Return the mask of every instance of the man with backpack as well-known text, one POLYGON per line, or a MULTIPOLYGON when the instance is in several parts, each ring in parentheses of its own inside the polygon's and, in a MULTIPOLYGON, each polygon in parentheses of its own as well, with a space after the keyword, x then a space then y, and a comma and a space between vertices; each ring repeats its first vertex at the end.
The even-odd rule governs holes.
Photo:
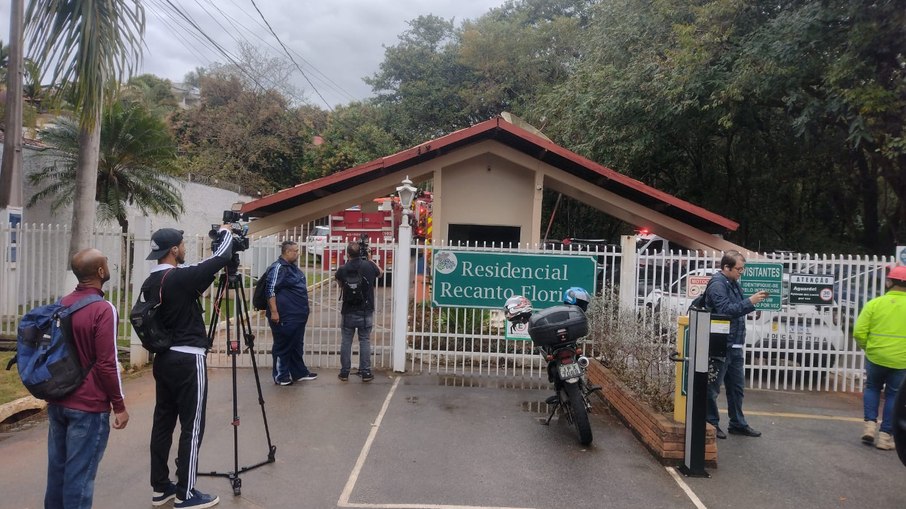
POLYGON ((359 346, 359 375, 364 383, 372 381, 370 336, 373 327, 374 303, 374 289, 377 280, 383 271, 368 257, 367 247, 362 253, 363 243, 353 241, 348 244, 346 250, 347 262, 337 270, 335 277, 342 291, 341 323, 341 351, 340 358, 341 370, 338 376, 341 381, 347 381, 350 373, 353 336, 358 332, 359 346))
POLYGON ((272 373, 275 384, 282 386, 292 385, 294 382, 316 380, 317 374, 310 371, 303 360, 305 330, 309 314, 309 302, 306 276, 297 265, 300 252, 298 244, 293 241, 284 241, 281 245, 281 256, 268 268, 265 293, 267 304, 266 313, 273 337, 272 353, 273 357, 273 366, 272 373))
POLYGON ((211 244, 215 248, 212 256, 194 265, 184 266, 186 250, 182 231, 170 228, 159 229, 151 236, 151 251, 146 260, 157 260, 141 290, 145 300, 160 300, 158 315, 161 324, 172 336, 172 346, 155 356, 153 363, 156 397, 150 443, 151 465, 152 505, 160 506, 175 498, 174 508, 206 508, 219 504, 219 497, 206 494, 195 489, 199 451, 204 432, 207 392, 206 353, 211 348, 207 335, 200 298, 213 282, 217 273, 231 262, 233 237, 229 223, 220 227, 217 238, 211 244), (168 462, 177 420, 181 423, 176 462, 176 484, 170 480, 168 462))
POLYGON ((117 336, 118 318, 116 308, 103 298, 103 284, 110 279, 107 258, 98 249, 86 249, 76 253, 71 260, 71 268, 78 281, 75 290, 61 299, 61 306, 72 306, 87 298, 97 296, 101 298, 70 314, 71 338, 81 366, 89 372, 77 389, 61 399, 48 401, 48 472, 44 507, 91 508, 95 477, 108 440, 110 428, 109 416, 112 407, 114 415, 113 429, 124 429, 130 418, 125 406, 117 359, 117 336))

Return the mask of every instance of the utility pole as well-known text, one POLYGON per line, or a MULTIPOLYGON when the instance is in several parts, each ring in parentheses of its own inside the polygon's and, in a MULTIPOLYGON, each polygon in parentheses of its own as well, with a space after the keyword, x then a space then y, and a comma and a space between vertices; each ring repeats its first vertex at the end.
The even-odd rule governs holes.
POLYGON ((9 221, 9 209, 16 209, 20 214, 23 202, 22 187, 22 132, 23 110, 23 41, 24 21, 23 10, 24 0, 11 0, 9 57, 8 57, 4 151, 0 171, 0 222, 5 223, 9 221))

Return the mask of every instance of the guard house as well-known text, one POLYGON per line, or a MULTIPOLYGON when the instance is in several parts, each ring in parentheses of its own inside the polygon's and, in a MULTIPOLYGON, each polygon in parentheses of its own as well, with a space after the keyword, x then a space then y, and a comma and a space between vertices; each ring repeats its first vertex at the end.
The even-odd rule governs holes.
POLYGON ((551 189, 590 205, 614 217, 692 249, 721 251, 740 248, 720 236, 739 227, 736 222, 677 198, 587 159, 557 145, 529 126, 522 127, 498 117, 374 161, 281 191, 245 204, 241 211, 258 218, 250 223, 251 234, 270 235, 325 217, 329 213, 391 194, 407 175, 415 184, 431 180, 433 184, 433 241, 486 241, 536 244, 541 241, 543 189, 551 189))

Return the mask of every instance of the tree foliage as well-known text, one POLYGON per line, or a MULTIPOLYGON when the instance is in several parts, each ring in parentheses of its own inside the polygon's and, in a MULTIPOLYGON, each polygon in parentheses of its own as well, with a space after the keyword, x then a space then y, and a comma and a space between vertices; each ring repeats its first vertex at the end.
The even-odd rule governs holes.
MULTIPOLYGON (((127 205, 134 205, 143 213, 163 213, 177 219, 184 209, 179 184, 173 179, 179 173, 176 164, 176 145, 166 124, 140 104, 118 101, 106 110, 101 120, 101 139, 96 198, 100 219, 117 221, 124 233, 128 231, 127 205)), ((71 117, 61 117, 56 124, 42 132, 42 141, 52 148, 49 164, 27 176, 31 184, 44 187, 29 199, 28 207, 46 198, 52 199, 51 207, 54 211, 73 202, 75 191, 75 176, 78 165, 80 127, 71 117)))
POLYGON ((311 144, 314 123, 310 108, 291 108, 287 98, 274 90, 256 90, 248 88, 238 77, 208 73, 201 77, 201 105, 197 108, 176 112, 172 121, 181 152, 185 154, 182 163, 186 172, 237 184, 245 194, 268 194, 276 190, 298 184, 304 177, 303 166, 305 151, 311 144))

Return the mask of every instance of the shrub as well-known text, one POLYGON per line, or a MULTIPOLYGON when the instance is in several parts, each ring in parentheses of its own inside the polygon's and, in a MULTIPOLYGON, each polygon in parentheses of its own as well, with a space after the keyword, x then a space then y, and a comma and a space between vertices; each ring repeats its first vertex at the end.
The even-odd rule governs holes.
POLYGON ((667 357, 675 350, 675 339, 666 334, 659 323, 631 310, 620 308, 619 300, 612 292, 604 292, 612 298, 594 298, 588 311, 589 323, 589 337, 602 364, 609 369, 632 391, 643 401, 657 411, 672 413, 675 382, 675 363, 667 357))

